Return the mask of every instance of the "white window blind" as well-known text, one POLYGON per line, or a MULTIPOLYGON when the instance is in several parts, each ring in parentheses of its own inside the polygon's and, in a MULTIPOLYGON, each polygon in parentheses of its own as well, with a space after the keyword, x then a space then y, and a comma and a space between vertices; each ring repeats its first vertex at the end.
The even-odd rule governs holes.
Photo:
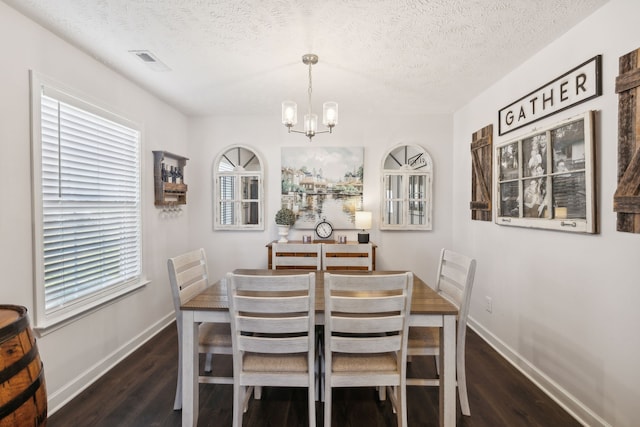
POLYGON ((221 224, 233 224, 235 216, 234 209, 236 202, 234 199, 234 183, 237 177, 221 175, 220 178, 220 216, 221 224))
POLYGON ((51 322, 50 315, 60 311, 76 311, 121 294, 123 289, 141 281, 141 227, 139 131, 110 119, 107 114, 101 115, 98 108, 90 108, 57 91, 42 88, 40 98, 40 183, 41 219, 36 227, 40 243, 37 258, 42 264, 37 284, 39 299, 36 316, 43 323, 51 322))

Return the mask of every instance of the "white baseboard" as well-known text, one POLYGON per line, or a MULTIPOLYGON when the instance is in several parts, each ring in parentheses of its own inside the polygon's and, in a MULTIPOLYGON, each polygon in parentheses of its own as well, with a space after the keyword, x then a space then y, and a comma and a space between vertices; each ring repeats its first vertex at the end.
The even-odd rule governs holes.
POLYGON ((172 312, 158 321, 121 347, 98 362, 93 366, 58 390, 54 393, 48 395, 47 403, 48 409, 48 416, 54 413, 79 394, 101 377, 120 362, 140 347, 175 320, 175 313, 172 312))
POLYGON ((468 321, 468 326, 472 329, 482 338, 495 350, 553 400, 564 409, 579 422, 585 426, 602 427, 610 427, 612 426, 596 414, 545 374, 539 370, 527 360, 522 357, 498 338, 469 316, 468 321))

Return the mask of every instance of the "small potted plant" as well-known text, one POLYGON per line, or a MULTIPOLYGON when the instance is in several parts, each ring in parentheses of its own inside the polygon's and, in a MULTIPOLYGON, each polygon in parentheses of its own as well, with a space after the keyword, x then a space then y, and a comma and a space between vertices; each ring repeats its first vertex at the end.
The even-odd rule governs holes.
POLYGON ((288 243, 287 237, 290 226, 294 224, 296 220, 296 216, 294 212, 290 209, 286 208, 281 208, 276 214, 275 221, 278 226, 278 233, 281 238, 277 241, 280 243, 288 243))

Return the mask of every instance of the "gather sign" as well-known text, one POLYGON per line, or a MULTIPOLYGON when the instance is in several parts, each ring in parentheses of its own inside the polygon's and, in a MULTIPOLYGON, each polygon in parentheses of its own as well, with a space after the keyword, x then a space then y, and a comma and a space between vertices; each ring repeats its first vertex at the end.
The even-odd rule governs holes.
POLYGON ((580 103, 601 95, 601 55, 597 55, 559 77, 528 94, 509 105, 499 110, 499 135, 503 135, 514 130, 580 103))

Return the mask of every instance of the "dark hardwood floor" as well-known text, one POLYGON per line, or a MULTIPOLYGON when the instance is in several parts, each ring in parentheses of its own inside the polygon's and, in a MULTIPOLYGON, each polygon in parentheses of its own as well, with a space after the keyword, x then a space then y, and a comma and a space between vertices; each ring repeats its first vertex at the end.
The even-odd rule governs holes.
MULTIPOLYGON (((181 412, 172 410, 177 374, 177 337, 175 324, 168 327, 48 419, 48 427, 88 426, 95 427, 134 426, 181 426, 181 412)), ((577 426, 581 425, 502 358, 475 333, 469 329, 467 341, 467 371, 471 417, 462 416, 458 407, 457 425, 463 427, 531 426, 552 427, 577 426)), ((308 426, 306 391, 297 389, 282 389, 266 388, 260 401, 252 400, 244 419, 244 426, 252 427, 265 426, 308 426)), ((395 426, 396 422, 389 402, 378 402, 374 389, 334 390, 333 425, 341 427, 370 427, 395 426)), ((210 385, 200 384, 199 426, 231 426, 232 390, 231 385, 210 385)), ((408 424, 412 427, 434 427, 438 425, 438 389, 431 387, 408 387, 408 424)), ((410 372, 433 372, 435 368, 432 358, 415 358, 410 365, 410 372)), ((218 367, 223 370, 231 370, 231 357, 218 356, 218 367)), ((323 406, 318 402, 316 419, 319 426, 323 424, 323 406)))

